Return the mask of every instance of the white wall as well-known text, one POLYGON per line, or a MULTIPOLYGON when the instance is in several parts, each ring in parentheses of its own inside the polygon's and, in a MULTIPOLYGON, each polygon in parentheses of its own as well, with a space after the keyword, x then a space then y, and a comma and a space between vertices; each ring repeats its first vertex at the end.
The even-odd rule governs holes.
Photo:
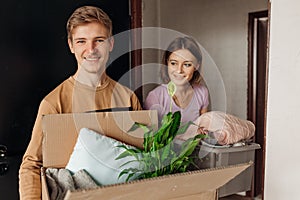
POLYGON ((271 4, 270 51, 268 104, 267 115, 267 132, 265 186, 265 199, 270 200, 296 200, 300 199, 299 185, 300 177, 300 147, 299 143, 300 139, 299 125, 300 119, 300 51, 300 0, 272 0, 271 4))
MULTIPOLYGON (((245 119, 247 115, 247 59, 248 13, 267 9, 267 0, 191 0, 187 1, 177 0, 143 0, 144 7, 143 12, 143 26, 157 26, 177 31, 192 36, 204 47, 208 54, 207 59, 209 64, 204 63, 203 74, 210 90, 213 110, 224 110, 245 119), (220 77, 216 76, 216 70, 220 73, 220 77), (212 71, 209 71, 213 68, 217 68, 212 71)), ((158 78, 159 72, 145 69, 144 78, 147 79, 158 78)), ((148 63, 149 59, 153 62, 153 59, 158 58, 157 62, 161 62, 158 53, 153 56, 145 52, 144 59, 144 63, 148 63)), ((144 96, 146 95, 147 91, 145 91, 144 96)), ((143 40, 148 38, 143 37, 143 40)))

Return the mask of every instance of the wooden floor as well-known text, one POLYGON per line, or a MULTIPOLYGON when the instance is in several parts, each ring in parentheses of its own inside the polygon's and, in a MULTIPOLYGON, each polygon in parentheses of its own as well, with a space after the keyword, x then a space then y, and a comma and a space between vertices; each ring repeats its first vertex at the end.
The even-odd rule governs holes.
POLYGON ((261 196, 260 198, 259 196, 254 198, 254 199, 249 198, 251 197, 247 197, 235 194, 235 195, 226 196, 226 197, 219 198, 219 200, 261 200, 261 196))

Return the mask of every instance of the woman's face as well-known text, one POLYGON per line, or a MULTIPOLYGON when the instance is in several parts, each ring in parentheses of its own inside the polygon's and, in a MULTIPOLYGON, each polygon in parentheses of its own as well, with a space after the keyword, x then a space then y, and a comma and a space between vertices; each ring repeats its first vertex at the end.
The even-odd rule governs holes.
POLYGON ((179 49, 181 50, 177 50, 172 53, 171 54, 168 59, 168 74, 171 80, 175 85, 179 86, 187 84, 189 84, 189 81, 192 79, 194 71, 198 69, 199 65, 196 58, 189 50, 185 49, 179 49))

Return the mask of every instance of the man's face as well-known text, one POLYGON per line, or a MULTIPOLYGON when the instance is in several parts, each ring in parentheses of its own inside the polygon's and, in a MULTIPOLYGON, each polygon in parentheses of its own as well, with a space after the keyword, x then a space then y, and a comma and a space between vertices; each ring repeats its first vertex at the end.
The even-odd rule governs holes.
POLYGON ((109 52, 111 52, 113 48, 113 42, 114 44, 113 37, 109 38, 108 30, 101 24, 96 22, 92 22, 87 24, 81 25, 73 29, 72 34, 72 42, 69 38, 68 43, 71 51, 75 56, 78 64, 78 68, 84 73, 101 74, 105 71, 106 66, 109 56, 109 52))

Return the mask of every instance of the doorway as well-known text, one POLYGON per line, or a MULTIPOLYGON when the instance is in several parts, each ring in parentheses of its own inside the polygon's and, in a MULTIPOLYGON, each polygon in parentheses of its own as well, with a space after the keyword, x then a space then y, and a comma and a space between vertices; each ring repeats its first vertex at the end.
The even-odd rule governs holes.
POLYGON ((265 160, 265 143, 266 145, 265 136, 266 115, 267 85, 267 68, 268 40, 268 27, 269 29, 268 11, 262 11, 258 12, 249 13, 248 40, 249 40, 248 47, 248 91, 247 114, 248 120, 252 121, 256 125, 256 130, 254 138, 254 142, 260 144, 261 149, 256 151, 255 156, 255 162, 253 182, 252 190, 247 195, 252 197, 262 195, 263 199, 264 178, 265 160))

